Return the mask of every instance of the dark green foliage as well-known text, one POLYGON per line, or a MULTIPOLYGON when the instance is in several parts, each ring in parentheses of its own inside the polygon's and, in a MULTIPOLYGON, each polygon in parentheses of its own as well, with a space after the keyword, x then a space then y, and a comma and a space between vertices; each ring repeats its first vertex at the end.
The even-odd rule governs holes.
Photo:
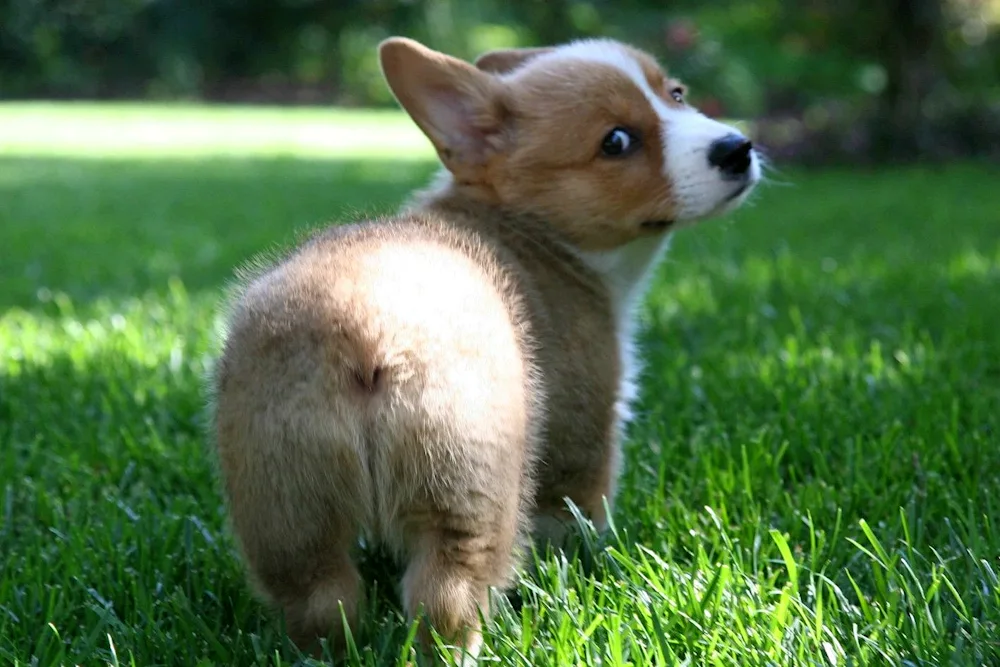
POLYGON ((989 0, 896 0, 874 4, 860 0, 731 0, 658 2, 649 0, 312 0, 8 0, 0 5, 0 97, 139 98, 387 106, 393 101, 381 78, 375 51, 380 39, 402 33, 466 59, 493 47, 558 43, 586 36, 614 36, 650 50, 693 87, 693 100, 709 114, 762 119, 761 140, 777 157, 807 161, 912 159, 996 155, 1000 144, 1000 6, 989 0))
POLYGON ((859 0, 792 3, 769 0, 660 3, 649 0, 527 0, 512 2, 492 0, 217 0, 208 3, 197 0, 10 0, 0 5, 0 93, 4 96, 66 96, 204 95, 220 98, 267 96, 281 100, 386 102, 388 98, 371 85, 373 46, 387 34, 406 34, 466 58, 492 46, 551 43, 592 35, 614 35, 650 48, 723 97, 729 114, 752 115, 796 101, 800 104, 818 95, 851 96, 907 84, 906 62, 922 55, 964 93, 994 89, 1000 72, 995 8, 982 0, 921 0, 909 11, 899 3, 867 4, 859 0), (695 32, 684 47, 684 30, 695 32))

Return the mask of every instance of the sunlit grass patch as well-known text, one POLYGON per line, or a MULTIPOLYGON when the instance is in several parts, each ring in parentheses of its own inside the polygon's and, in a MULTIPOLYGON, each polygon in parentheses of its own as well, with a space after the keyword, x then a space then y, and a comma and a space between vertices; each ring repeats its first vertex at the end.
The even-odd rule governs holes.
POLYGON ((112 107, 98 104, 0 103, 0 155, 54 156, 99 159, 115 158, 202 159, 209 157, 283 156, 391 159, 404 161, 433 157, 431 145, 404 114, 394 111, 355 111, 339 109, 285 108, 191 105, 121 105, 112 107))

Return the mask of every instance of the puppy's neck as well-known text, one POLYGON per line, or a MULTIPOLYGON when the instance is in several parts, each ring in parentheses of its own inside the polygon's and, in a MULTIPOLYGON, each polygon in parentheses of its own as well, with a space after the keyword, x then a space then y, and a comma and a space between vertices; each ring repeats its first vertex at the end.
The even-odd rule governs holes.
POLYGON ((641 301, 650 277, 669 245, 670 231, 661 235, 642 238, 611 250, 599 251, 584 251, 543 220, 535 220, 528 216, 507 210, 496 201, 495 194, 485 186, 458 184, 448 169, 440 168, 427 187, 414 193, 402 208, 406 212, 426 212, 450 218, 457 215, 472 223, 475 217, 483 223, 501 221, 517 224, 521 231, 538 235, 550 242, 554 241, 580 260, 596 274, 609 292, 620 323, 630 319, 636 305, 641 301))
POLYGON ((448 223, 465 226, 487 236, 510 240, 516 237, 556 250, 557 254, 573 257, 576 264, 581 264, 579 252, 569 239, 555 227, 539 217, 502 205, 489 187, 475 184, 458 183, 448 171, 442 168, 433 178, 426 188, 414 192, 402 207, 401 213, 423 213, 448 223))
POLYGON ((426 187, 413 193, 403 206, 403 212, 435 211, 444 208, 453 208, 457 206, 464 209, 477 209, 475 208, 502 210, 492 188, 483 185, 458 183, 453 175, 445 167, 440 167, 426 187))
POLYGON ((612 300, 621 319, 629 318, 643 298, 650 279, 657 265, 669 246, 670 232, 665 232, 662 236, 656 237, 641 238, 613 250, 596 252, 580 252, 583 260, 601 276, 612 295, 612 300))

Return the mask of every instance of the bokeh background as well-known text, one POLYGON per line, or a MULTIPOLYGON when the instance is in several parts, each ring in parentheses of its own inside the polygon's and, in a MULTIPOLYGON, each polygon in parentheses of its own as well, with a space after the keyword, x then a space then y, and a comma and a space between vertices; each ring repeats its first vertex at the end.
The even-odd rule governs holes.
POLYGON ((492 47, 554 43, 576 37, 598 35, 623 38, 653 51, 677 74, 695 84, 696 100, 711 114, 755 120, 759 137, 779 158, 811 161, 951 158, 1000 152, 1000 0, 673 0, 211 0, 8 0, 0 5, 0 98, 114 98, 366 106, 392 104, 378 72, 374 45, 389 34, 406 34, 459 56, 470 57, 492 47))

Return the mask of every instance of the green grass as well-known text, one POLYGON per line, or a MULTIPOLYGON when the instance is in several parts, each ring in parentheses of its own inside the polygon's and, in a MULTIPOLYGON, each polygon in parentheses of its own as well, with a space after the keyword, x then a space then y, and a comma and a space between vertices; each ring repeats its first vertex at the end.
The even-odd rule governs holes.
MULTIPOLYGON (((641 341, 649 362, 614 520, 616 528, 583 559, 549 555, 519 581, 520 604, 504 604, 488 633, 484 664, 540 665, 1000 665, 1000 200, 995 167, 966 164, 951 167, 787 173, 736 216, 680 233, 649 299, 641 341)), ((297 661, 274 618, 250 597, 226 530, 204 426, 202 379, 215 345, 215 307, 233 267, 253 254, 292 242, 303 230, 362 211, 387 211, 431 173, 427 148, 399 116, 325 111, 207 110, 199 108, 0 105, 0 514, 0 664, 287 665, 297 661), (313 132, 327 137, 312 147, 302 141, 313 132)), ((351 665, 400 664, 409 634, 392 591, 391 568, 373 557, 367 567, 381 592, 361 631, 351 665)))

